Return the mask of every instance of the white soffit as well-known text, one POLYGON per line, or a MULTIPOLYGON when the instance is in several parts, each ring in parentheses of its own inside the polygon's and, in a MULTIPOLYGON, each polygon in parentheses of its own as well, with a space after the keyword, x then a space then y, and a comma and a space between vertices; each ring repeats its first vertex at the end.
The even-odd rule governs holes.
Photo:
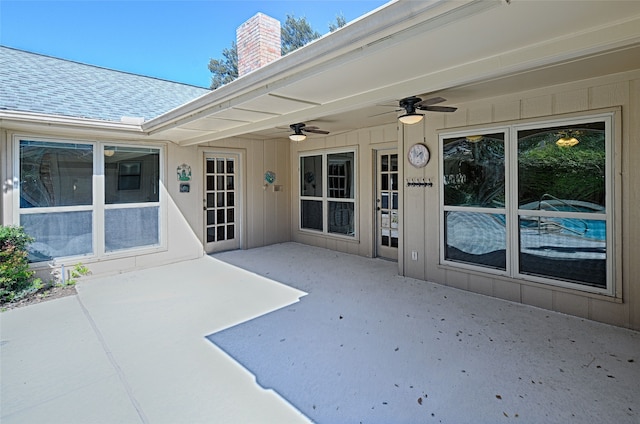
POLYGON ((181 128, 192 130, 196 130, 210 132, 216 132, 225 130, 237 127, 247 123, 248 122, 226 119, 220 119, 212 117, 204 117, 190 122, 181 126, 181 128))
POLYGON ((243 109, 257 111, 268 111, 272 115, 280 115, 313 107, 318 105, 318 103, 302 100, 301 99, 299 94, 294 98, 279 95, 275 93, 269 93, 269 94, 258 96, 237 106, 243 109))

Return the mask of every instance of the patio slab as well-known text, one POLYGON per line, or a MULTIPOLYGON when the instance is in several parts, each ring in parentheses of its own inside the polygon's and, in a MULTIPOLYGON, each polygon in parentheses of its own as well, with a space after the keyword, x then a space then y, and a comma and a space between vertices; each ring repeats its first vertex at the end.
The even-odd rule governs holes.
POLYGON ((412 423, 416 422, 487 423, 516 418, 518 422, 640 423, 640 333, 398 276, 397 264, 291 243, 248 250, 227 252, 195 260, 134 272, 79 280, 78 295, 0 313, 0 419, 1 423, 310 423, 412 423))
POLYGON ((2 341, 0 421, 4 424, 17 423, 235 423, 241 422, 304 423, 309 421, 276 393, 256 385, 254 376, 205 339, 206 335, 296 302, 305 293, 205 256, 201 259, 134 272, 84 280, 78 284, 78 295, 0 313, 0 325, 2 341))
POLYGON ((386 261, 351 256, 328 250, 287 243, 244 252, 238 251, 221 253, 214 257, 280 281, 309 293, 300 302, 232 328, 210 335, 209 339, 228 353, 255 375, 261 385, 276 391, 316 423, 493 423, 514 419, 518 422, 609 423, 640 423, 640 333, 396 275, 397 265, 386 261))

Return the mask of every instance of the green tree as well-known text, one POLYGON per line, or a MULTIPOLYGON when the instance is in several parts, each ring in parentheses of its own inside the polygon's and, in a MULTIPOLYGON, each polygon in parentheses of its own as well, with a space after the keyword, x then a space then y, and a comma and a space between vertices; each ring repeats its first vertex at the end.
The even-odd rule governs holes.
POLYGON ((320 37, 321 34, 312 29, 305 17, 297 18, 293 15, 288 14, 285 22, 281 29, 281 51, 283 56, 303 46, 320 37))
POLYGON ((224 59, 211 59, 208 66, 212 76, 210 87, 211 89, 215 89, 234 80, 238 77, 238 61, 236 41, 233 41, 230 48, 225 48, 222 53, 224 59))
POLYGON ((330 32, 333 32, 338 29, 346 25, 346 20, 341 12, 339 15, 336 15, 336 21, 334 22, 330 22, 329 24, 329 28, 330 32))

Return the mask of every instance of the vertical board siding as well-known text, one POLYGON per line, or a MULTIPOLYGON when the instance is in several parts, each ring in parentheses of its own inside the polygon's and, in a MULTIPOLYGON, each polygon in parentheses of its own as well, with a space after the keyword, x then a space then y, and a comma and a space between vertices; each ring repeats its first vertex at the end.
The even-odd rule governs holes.
MULTIPOLYGON (((549 285, 523 284, 514 279, 453 270, 439 267, 438 260, 427 260, 424 275, 428 280, 472 291, 620 326, 640 329, 640 261, 631 256, 640 249, 640 226, 634 224, 640 221, 640 209, 632 205, 640 205, 640 151, 640 79, 635 71, 629 79, 626 74, 587 81, 582 81, 520 94, 515 94, 459 105, 459 113, 448 115, 440 127, 427 126, 424 138, 428 140, 437 140, 438 130, 477 125, 487 125, 530 118, 552 117, 560 114, 595 111, 605 108, 622 107, 622 128, 618 129, 622 136, 622 169, 616 169, 616 174, 621 175, 622 189, 622 198, 616 199, 616 206, 623 221, 621 235, 623 240, 617 239, 614 254, 622 256, 622 276, 623 298, 622 302, 572 290, 560 289, 549 285)), ((439 213, 439 201, 437 196, 427 197, 421 214, 413 194, 409 190, 405 195, 407 209, 404 214, 411 230, 405 236, 407 244, 406 261, 411 264, 410 251, 419 245, 416 239, 423 229, 418 222, 440 219, 433 214, 439 213)), ((438 225, 428 225, 424 228, 426 240, 439 240, 439 230, 438 225)), ((437 257, 439 248, 431 249, 431 243, 426 242, 427 257, 437 257)), ((422 278, 410 267, 406 267, 407 275, 422 278)), ((405 151, 412 142, 417 142, 420 136, 414 136, 405 144, 405 151)), ((408 178, 416 173, 408 168, 408 178)))

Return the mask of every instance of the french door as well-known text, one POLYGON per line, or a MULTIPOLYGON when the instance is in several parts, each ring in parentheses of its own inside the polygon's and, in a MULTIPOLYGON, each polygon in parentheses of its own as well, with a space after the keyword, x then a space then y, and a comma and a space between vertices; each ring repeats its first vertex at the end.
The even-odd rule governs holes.
POLYGON ((376 172, 377 176, 376 180, 376 256, 394 260, 398 260, 399 230, 399 212, 398 208, 399 200, 399 180, 398 157, 397 150, 381 150, 377 151, 376 172))
POLYGON ((204 229, 205 251, 209 253, 226 250, 240 249, 241 203, 239 171, 239 155, 231 154, 216 154, 206 153, 204 160, 204 229))

